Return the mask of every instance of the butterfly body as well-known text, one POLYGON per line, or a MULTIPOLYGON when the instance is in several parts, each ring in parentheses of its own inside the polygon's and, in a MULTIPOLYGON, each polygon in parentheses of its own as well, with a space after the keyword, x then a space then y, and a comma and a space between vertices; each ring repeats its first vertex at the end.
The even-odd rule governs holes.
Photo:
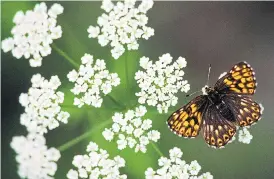
POLYGON ((236 125, 243 127, 254 124, 260 119, 263 109, 263 107, 251 99, 251 97, 255 92, 257 85, 254 70, 245 62, 240 62, 233 67, 229 72, 218 80, 213 88, 209 87, 204 87, 204 95, 197 96, 187 104, 176 111, 170 116, 167 122, 170 129, 177 135, 189 138, 197 137, 202 128, 204 139, 208 145, 217 148, 221 148, 231 141, 236 132, 236 125))
POLYGON ((208 101, 210 102, 209 107, 213 105, 214 106, 218 109, 221 115, 225 118, 231 121, 235 121, 232 111, 230 109, 225 103, 223 99, 225 96, 225 95, 218 92, 217 89, 213 89, 209 87, 205 87, 205 89, 206 95, 203 96, 206 96, 208 101))

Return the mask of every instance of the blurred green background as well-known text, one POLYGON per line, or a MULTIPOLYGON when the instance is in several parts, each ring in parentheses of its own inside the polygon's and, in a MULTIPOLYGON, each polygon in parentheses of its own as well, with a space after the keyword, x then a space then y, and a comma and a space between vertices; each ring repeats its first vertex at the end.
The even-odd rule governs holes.
MULTIPOLYGON (((142 55, 157 60, 159 56, 165 53, 170 53, 176 60, 180 55, 187 59, 188 65, 185 71, 185 79, 189 79, 192 92, 204 86, 207 76, 208 64, 212 63, 212 70, 210 82, 213 86, 220 73, 230 69, 234 63, 241 61, 248 61, 255 70, 259 86, 253 99, 264 104, 265 109, 263 119, 256 125, 251 128, 253 139, 250 145, 235 142, 220 151, 208 147, 201 136, 189 140, 175 136, 167 127, 165 123, 169 114, 158 114, 155 109, 150 107, 146 117, 153 120, 153 128, 161 131, 161 138, 157 144, 163 154, 168 155, 168 150, 176 146, 181 148, 184 153, 183 158, 188 162, 196 159, 202 167, 202 172, 210 171, 216 179, 255 179, 259 178, 268 179, 274 178, 274 124, 273 120, 274 78, 274 2, 155 2, 154 6, 148 13, 149 21, 148 26, 155 28, 155 35, 147 41, 139 40, 140 47, 138 51, 131 51, 124 55, 116 61, 111 58, 110 47, 100 47, 96 39, 88 39, 87 26, 96 24, 96 20, 103 12, 100 8, 101 2, 59 2, 64 8, 64 13, 58 16, 58 22, 63 28, 63 37, 53 42, 79 64, 84 53, 89 53, 100 59, 105 59, 110 72, 117 72, 122 81, 120 86, 114 88, 111 95, 124 105, 131 106, 137 103, 135 95, 138 89, 134 80, 134 74, 139 68, 138 60, 142 55), (130 90, 127 90, 125 68, 128 68, 128 74, 130 90), (128 57, 128 67, 125 66, 126 54, 128 57)), ((66 96, 65 105, 71 105, 73 96, 69 90, 73 85, 67 81, 66 74, 74 68, 65 58, 53 50, 51 55, 44 58, 42 67, 36 68, 30 68, 28 60, 22 59, 18 60, 12 57, 11 53, 4 54, 1 50, 2 120, 2 154, 2 179, 18 179, 15 154, 10 147, 10 142, 13 136, 27 134, 25 128, 19 124, 20 115, 24 110, 18 102, 19 93, 26 92, 30 86, 30 79, 33 74, 40 73, 47 78, 53 75, 58 75, 63 83, 60 90, 65 92, 66 96)), ((136 153, 128 149, 119 152, 115 143, 106 142, 101 135, 102 129, 98 129, 87 138, 76 145, 62 152, 62 156, 58 163, 58 168, 55 178, 60 179, 64 178, 68 170, 73 167, 71 163, 74 155, 85 153, 86 144, 92 140, 108 151, 111 156, 120 155, 126 159, 126 166, 121 172, 127 174, 129 179, 137 179, 144 178, 144 173, 147 167, 157 168, 157 159, 160 157, 150 145, 146 154, 136 153)), ((72 114, 69 123, 49 132, 46 136, 48 147, 57 147, 110 119, 118 107, 109 98, 105 98, 103 107, 99 109, 91 108, 62 108, 72 114)), ((32 9, 37 2, 1 2, 1 33, 2 39, 9 37, 11 28, 13 27, 12 18, 18 10, 32 9)), ((187 100, 184 93, 179 93, 179 103, 169 111, 171 111, 185 104, 187 100)), ((47 2, 48 7, 54 2, 47 2)))

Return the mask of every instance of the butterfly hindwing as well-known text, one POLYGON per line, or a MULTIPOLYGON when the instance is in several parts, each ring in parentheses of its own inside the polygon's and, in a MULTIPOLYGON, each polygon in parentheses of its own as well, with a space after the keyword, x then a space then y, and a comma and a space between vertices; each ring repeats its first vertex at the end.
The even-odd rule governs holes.
POLYGON ((253 69, 248 63, 244 62, 240 62, 234 66, 226 75, 219 79, 215 85, 215 89, 221 93, 231 94, 235 94, 252 95, 255 93, 257 85, 255 75, 255 73, 253 69))
POLYGON ((236 127, 234 123, 226 119, 222 116, 218 110, 215 105, 210 105, 206 110, 203 117, 203 136, 207 144, 212 147, 217 148, 221 148, 229 142, 232 138, 236 132, 236 127))
POLYGON ((243 127, 245 126, 249 126, 254 124, 259 120, 260 120, 263 110, 263 106, 262 105, 257 103, 247 96, 235 95, 236 94, 231 94, 224 97, 224 99, 225 103, 229 106, 232 111, 237 122, 239 126, 243 127))
POLYGON ((196 137, 199 133, 200 129, 202 125, 202 118, 203 110, 206 104, 206 98, 203 96, 198 96, 187 104, 178 110, 173 113, 169 118, 167 122, 168 125, 171 131, 180 136, 187 137, 196 137))

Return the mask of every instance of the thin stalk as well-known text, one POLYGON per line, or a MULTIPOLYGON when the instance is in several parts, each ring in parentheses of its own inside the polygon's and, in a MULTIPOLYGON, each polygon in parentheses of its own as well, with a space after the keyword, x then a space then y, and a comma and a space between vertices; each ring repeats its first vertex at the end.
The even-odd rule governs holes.
POLYGON ((109 94, 105 95, 113 102, 117 105, 118 105, 124 109, 127 107, 125 106, 119 102, 112 96, 109 94))
POLYGON ((165 156, 163 154, 158 147, 154 142, 150 143, 152 144, 152 146, 155 150, 160 156, 165 156))
POLYGON ((52 48, 62 56, 69 62, 70 62, 70 64, 77 68, 80 66, 72 59, 72 58, 67 55, 67 53, 66 53, 59 48, 53 43, 52 46, 52 48))
POLYGON ((98 130, 103 128, 105 127, 112 122, 112 120, 108 120, 103 122, 102 123, 97 125, 96 127, 73 139, 62 145, 57 148, 60 152, 62 152, 66 150, 80 142, 86 138, 90 137, 90 135, 98 130))
POLYGON ((126 50, 125 53, 126 53, 125 56, 125 69, 126 83, 126 88, 128 92, 129 96, 130 96, 130 91, 129 82, 129 78, 128 74, 129 76, 128 69, 128 50, 126 50))

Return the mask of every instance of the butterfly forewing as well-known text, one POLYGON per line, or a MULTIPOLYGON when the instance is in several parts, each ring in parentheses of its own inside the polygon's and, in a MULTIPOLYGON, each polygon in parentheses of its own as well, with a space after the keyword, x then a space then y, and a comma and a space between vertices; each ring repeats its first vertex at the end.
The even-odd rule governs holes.
POLYGON ((203 122, 203 136, 207 144, 213 147, 220 148, 227 144, 232 138, 236 132, 236 128, 234 124, 222 116, 218 110, 215 105, 210 105, 206 110, 206 111, 203 116, 204 121, 203 122))
POLYGON ((233 94, 253 95, 255 92, 257 85, 255 75, 255 73, 253 69, 248 63, 244 62, 239 62, 241 63, 236 64, 227 74, 218 80, 214 87, 218 92, 226 94, 228 93, 233 94))
POLYGON ((199 133, 200 129, 202 125, 202 117, 204 109, 206 105, 206 97, 202 96, 198 96, 183 107, 173 113, 169 118, 167 122, 168 125, 171 130, 172 131, 176 134, 180 136, 187 137, 196 137, 199 133))
POLYGON ((224 99, 225 103, 229 106, 233 113, 238 124, 238 125, 242 127, 251 125, 260 120, 263 110, 263 109, 262 105, 257 103, 247 96, 235 95, 228 95, 224 97, 224 99))

